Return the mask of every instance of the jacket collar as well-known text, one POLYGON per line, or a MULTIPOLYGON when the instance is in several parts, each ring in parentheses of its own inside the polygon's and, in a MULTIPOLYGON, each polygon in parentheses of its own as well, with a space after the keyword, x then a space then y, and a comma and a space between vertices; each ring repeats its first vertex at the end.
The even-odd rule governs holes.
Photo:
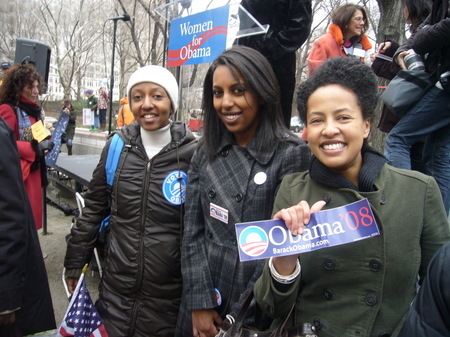
MULTIPOLYGON (((278 146, 273 147, 267 151, 262 151, 257 148, 257 144, 256 140, 257 136, 254 136, 245 147, 241 147, 244 149, 261 165, 267 165, 270 161, 274 155, 276 150, 277 150, 278 146)), ((221 154, 229 149, 234 146, 239 147, 232 138, 229 134, 226 134, 222 141, 220 146, 217 152, 216 151, 217 155, 221 155, 221 154)))
MULTIPOLYGON (((185 143, 188 143, 195 140, 195 137, 191 131, 187 128, 183 122, 176 121, 172 123, 170 128, 171 136, 171 143, 168 145, 172 148, 179 146, 185 143)), ((122 134, 128 144, 136 144, 141 138, 140 131, 140 127, 139 122, 135 121, 123 128, 119 131, 112 133, 110 137, 114 134, 118 132, 122 134)))
MULTIPOLYGON (((329 28, 328 33, 332 35, 337 44, 342 45, 344 44, 344 39, 342 31, 338 25, 334 24, 330 24, 329 28)), ((357 43, 361 44, 364 50, 368 50, 372 48, 372 46, 366 34, 363 33, 361 36, 361 40, 357 43)))

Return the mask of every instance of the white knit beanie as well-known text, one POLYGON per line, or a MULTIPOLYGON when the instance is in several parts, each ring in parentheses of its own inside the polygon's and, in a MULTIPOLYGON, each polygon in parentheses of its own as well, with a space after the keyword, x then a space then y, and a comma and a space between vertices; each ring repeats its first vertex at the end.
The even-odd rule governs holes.
POLYGON ((127 92, 130 105, 132 100, 131 93, 131 89, 136 85, 142 83, 154 83, 159 85, 165 89, 168 94, 171 101, 174 112, 178 109, 178 85, 176 80, 172 73, 164 67, 153 65, 148 65, 150 66, 145 66, 137 70, 130 76, 127 87, 127 92))

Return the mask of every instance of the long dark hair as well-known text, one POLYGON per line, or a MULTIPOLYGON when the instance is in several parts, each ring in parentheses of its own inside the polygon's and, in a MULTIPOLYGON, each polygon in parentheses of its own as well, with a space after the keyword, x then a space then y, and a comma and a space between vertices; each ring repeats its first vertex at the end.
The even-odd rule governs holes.
POLYGON ((213 104, 213 76, 217 67, 221 65, 225 65, 238 81, 237 71, 242 76, 249 91, 253 92, 260 103, 258 113, 260 117, 259 124, 256 134, 257 148, 261 151, 265 151, 274 146, 274 142, 282 138, 283 133, 287 131, 283 123, 280 101, 280 91, 278 83, 270 64, 264 56, 259 52, 251 48, 243 46, 234 46, 225 51, 213 62, 208 70, 204 81, 202 106, 204 117, 204 135, 205 149, 209 158, 212 158, 217 152, 223 138, 227 136, 234 140, 233 134, 229 132, 218 116, 213 104))
POLYGON ((3 77, 2 81, 2 85, 0 87, 0 104, 11 103, 17 104, 20 100, 23 89, 28 86, 33 84, 34 80, 38 82, 39 93, 42 93, 43 87, 43 80, 40 74, 38 74, 33 64, 16 64, 6 71, 3 77))
POLYGON ((402 0, 402 4, 407 7, 409 14, 408 18, 411 22, 410 30, 413 34, 422 22, 424 21, 431 11, 432 5, 432 0, 402 0))

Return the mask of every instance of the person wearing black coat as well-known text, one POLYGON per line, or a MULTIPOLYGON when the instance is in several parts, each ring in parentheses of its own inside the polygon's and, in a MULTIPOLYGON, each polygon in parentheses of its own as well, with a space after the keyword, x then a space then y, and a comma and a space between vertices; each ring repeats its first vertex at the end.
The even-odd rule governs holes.
MULTIPOLYGON (((285 124, 289 129, 292 110, 292 104, 296 81, 296 52, 306 40, 310 32, 312 20, 312 15, 311 0, 242 0, 240 5, 244 8, 262 25, 269 24, 269 29, 266 34, 255 35, 241 38, 236 41, 236 44, 247 46, 257 50, 263 54, 268 60, 272 67, 280 86, 280 100, 285 124)), ((241 23, 241 27, 246 24, 245 16, 240 15, 241 23)))
POLYGON ((184 123, 170 120, 178 106, 178 84, 172 73, 162 66, 149 65, 138 69, 130 76, 127 87, 129 102, 135 121, 116 132, 124 140, 112 188, 108 188, 105 170, 113 135, 108 139, 84 197, 85 203, 82 214, 72 228, 64 263, 69 291, 74 292, 83 266, 90 260, 99 231, 100 224, 107 213, 111 215, 106 232, 103 273, 96 307, 104 323, 108 335, 112 337, 173 337, 181 299, 182 286, 181 263, 181 240, 183 232, 183 222, 185 194, 188 178, 187 174, 190 162, 198 141, 184 123))
MULTIPOLYGON (((401 69, 397 63, 376 57, 371 66, 377 76, 392 80, 401 69)), ((397 116, 385 105, 383 105, 382 111, 377 129, 388 134, 400 120, 401 118, 397 116)), ((424 146, 424 139, 422 139, 411 146, 410 156, 411 160, 411 169, 424 173, 426 173, 426 169, 422 161, 422 154, 424 146)), ((399 46, 395 41, 390 41, 389 47, 385 49, 384 55, 392 59, 395 52, 399 46)))
POLYGON ((0 159, 0 293, 0 337, 28 335, 56 328, 51 296, 43 257, 32 212, 22 178, 21 170, 16 142, 13 132, 6 122, 0 116, 0 141, 2 152, 0 159))
MULTIPOLYGON (((377 76, 392 80, 402 68, 392 59, 400 45, 396 42, 388 39, 380 44, 376 54, 371 55, 373 62, 371 66, 377 76)), ((432 4, 432 0, 402 0, 405 19, 406 23, 410 25, 409 29, 411 34, 415 33, 420 25, 427 17, 431 10, 432 4)), ((397 116, 384 104, 378 126, 379 130, 386 133, 390 132, 401 118, 397 116)), ((422 154, 424 146, 424 139, 420 140, 411 146, 411 169, 426 173, 426 169, 422 161, 422 154)))
POLYGON ((398 49, 394 56, 394 60, 403 68, 405 68, 404 57, 409 54, 411 49, 423 58, 426 71, 435 85, 428 90, 421 98, 402 118, 386 137, 385 154, 389 164, 398 168, 411 169, 410 150, 412 144, 425 137, 425 144, 423 154, 423 158, 428 174, 435 178, 441 191, 442 196, 447 214, 449 214, 450 208, 450 157, 450 29, 450 7, 449 0, 434 0, 431 13, 412 36, 398 49))
POLYGON ((426 277, 412 305, 404 325, 398 337, 420 337, 424 336, 431 337, 441 337, 450 336, 450 241, 437 252, 429 264, 426 277))
MULTIPOLYGON (((391 81, 401 69, 401 68, 397 63, 393 62, 393 57, 395 53, 399 46, 397 42, 390 40, 384 42, 380 45, 378 54, 375 54, 372 65, 371 66, 377 76, 382 77, 391 81), (383 47, 387 45, 387 48, 383 47)), ((388 133, 397 123, 401 119, 398 117, 384 104, 378 127, 382 132, 388 133)))

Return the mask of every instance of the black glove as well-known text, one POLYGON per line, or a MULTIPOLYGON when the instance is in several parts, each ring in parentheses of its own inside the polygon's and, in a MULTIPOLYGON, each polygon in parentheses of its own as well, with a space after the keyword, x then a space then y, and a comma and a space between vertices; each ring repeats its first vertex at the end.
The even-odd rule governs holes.
POLYGON ((36 152, 39 157, 41 157, 45 156, 46 152, 52 150, 54 146, 54 144, 52 140, 47 139, 37 143, 37 142, 31 145, 34 145, 33 148, 36 152))

